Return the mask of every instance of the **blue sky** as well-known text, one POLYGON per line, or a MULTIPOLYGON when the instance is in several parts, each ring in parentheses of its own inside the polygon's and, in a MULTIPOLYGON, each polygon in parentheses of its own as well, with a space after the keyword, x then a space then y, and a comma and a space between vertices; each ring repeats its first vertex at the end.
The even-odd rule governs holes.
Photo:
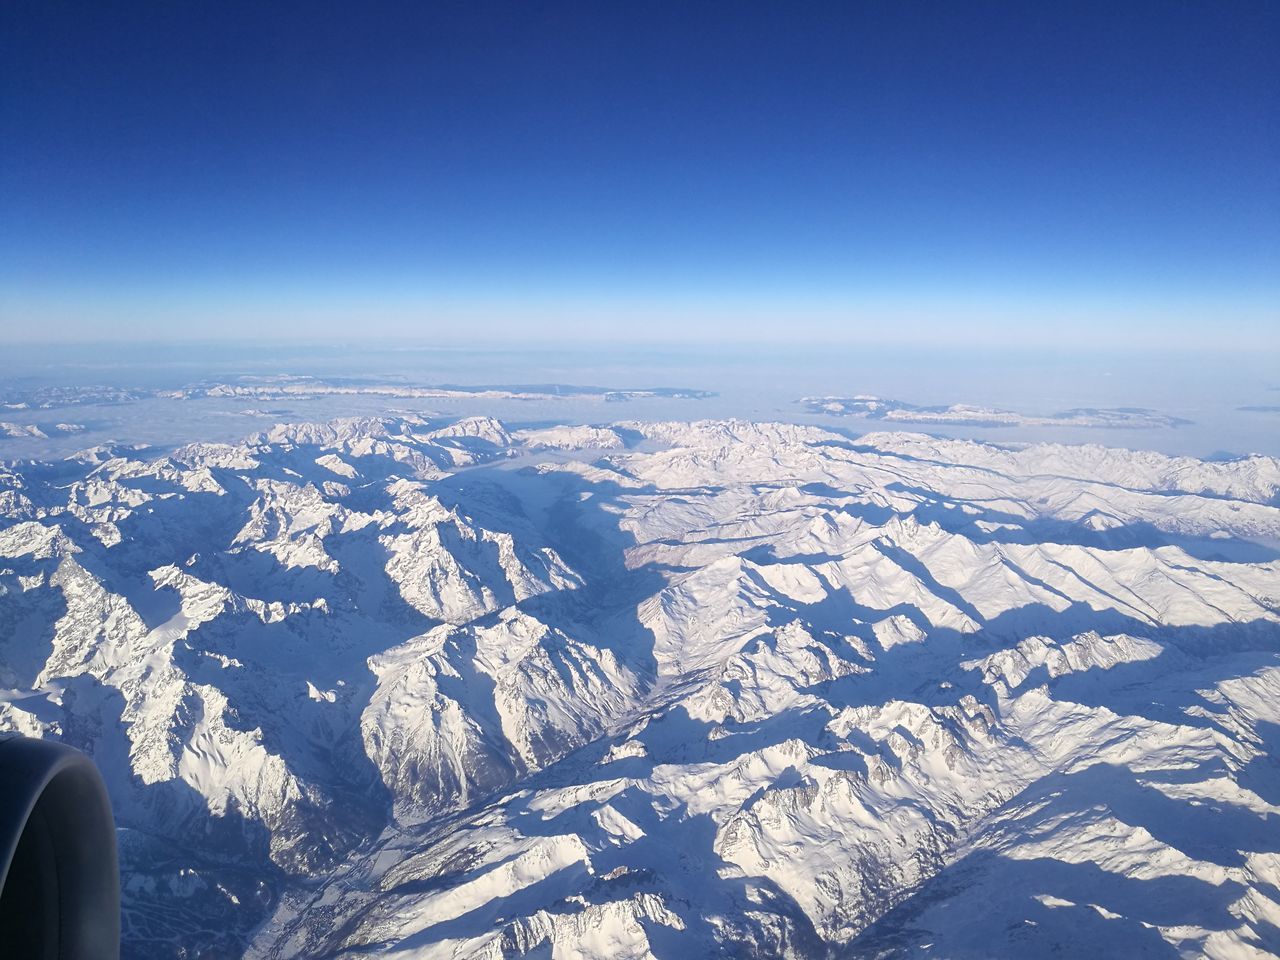
POLYGON ((1280 74, 1267 57, 1280 45, 1280 5, 1265 3, 418 4, 278 3, 94 4, 14 1, 0 9, 0 340, 371 336, 450 340, 807 338, 817 341, 1094 343, 1280 346, 1280 74))

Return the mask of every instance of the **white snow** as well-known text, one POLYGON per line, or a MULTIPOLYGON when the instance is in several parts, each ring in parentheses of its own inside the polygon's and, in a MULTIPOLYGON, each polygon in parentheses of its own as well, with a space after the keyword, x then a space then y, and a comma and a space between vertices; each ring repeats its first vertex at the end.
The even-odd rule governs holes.
POLYGON ((218 929, 223 950, 252 956, 375 955, 415 957, 913 954, 1020 957, 1046 954, 1251 956, 1280 951, 1280 552, 1280 462, 1263 457, 1218 464, 1093 446, 1001 447, 891 432, 847 439, 816 427, 734 421, 543 428, 512 433, 498 421, 383 417, 278 426, 239 445, 192 445, 160 459, 130 447, 61 462, 56 485, 41 465, 9 465, 0 480, 0 729, 60 738, 91 752, 105 772, 121 825, 128 936, 135 955, 171 955, 187 929, 218 929))

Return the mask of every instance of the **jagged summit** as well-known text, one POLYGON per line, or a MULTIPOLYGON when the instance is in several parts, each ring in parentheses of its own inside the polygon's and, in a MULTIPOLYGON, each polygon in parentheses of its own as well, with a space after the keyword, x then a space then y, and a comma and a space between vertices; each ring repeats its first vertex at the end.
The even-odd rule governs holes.
POLYGON ((850 439, 815 427, 733 420, 511 430, 492 418, 377 417, 275 427, 236 445, 193 444, 163 457, 121 445, 53 464, 15 463, 0 470, 0 727, 64 740, 92 753, 106 774, 121 827, 129 956, 503 956, 1022 956, 1052 952, 1248 956, 1280 951, 1280 767, 1280 462, 1260 456, 1221 464, 1092 446, 1004 447, 891 432, 850 439))

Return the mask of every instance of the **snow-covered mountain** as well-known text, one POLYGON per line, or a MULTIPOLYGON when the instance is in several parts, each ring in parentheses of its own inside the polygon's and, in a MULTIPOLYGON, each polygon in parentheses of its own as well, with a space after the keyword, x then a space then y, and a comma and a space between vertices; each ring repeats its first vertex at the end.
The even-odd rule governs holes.
POLYGON ((815 427, 730 421, 509 430, 493 419, 376 418, 277 427, 237 445, 194 445, 157 459, 136 448, 98 448, 61 462, 0 466, 0 728, 61 739, 92 753, 107 777, 121 830, 127 954, 134 957, 396 957, 1001 956, 1268 956, 1280 949, 1280 461, 1260 457, 1220 463, 1089 446, 1003 447, 890 432, 850 439, 815 427))
POLYGON ((1025 427, 1048 426, 1113 429, 1130 429, 1186 426, 1190 421, 1142 408, 1078 408, 1049 415, 1031 415, 1019 412, 969 404, 958 404, 925 406, 867 395, 858 395, 851 397, 806 397, 796 401, 810 412, 913 424, 982 426, 986 427, 1009 426, 1025 427))

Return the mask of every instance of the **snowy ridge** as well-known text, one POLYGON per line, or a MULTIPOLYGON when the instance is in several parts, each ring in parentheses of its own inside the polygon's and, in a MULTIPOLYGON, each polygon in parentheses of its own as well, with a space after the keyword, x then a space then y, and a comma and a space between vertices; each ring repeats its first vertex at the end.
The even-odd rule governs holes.
POLYGON ((1077 408, 1045 416, 967 404, 954 404, 942 406, 920 406, 902 401, 860 395, 853 397, 806 397, 796 401, 810 412, 916 424, 961 424, 973 426, 1063 426, 1110 429, 1131 429, 1157 427, 1176 427, 1190 422, 1143 408, 1077 408))
POLYGON ((1263 457, 1219 464, 1090 446, 1003 447, 893 433, 850 439, 813 427, 728 421, 508 430, 497 421, 381 417, 272 428, 238 445, 195 445, 158 459, 126 447, 52 464, 12 464, 0 476, 0 728, 66 740, 92 753, 106 773, 121 825, 129 955, 496 957, 546 954, 591 957, 1078 954, 1119 945, 1135 955, 1265 956, 1280 948, 1280 552, 1280 462, 1263 457))

